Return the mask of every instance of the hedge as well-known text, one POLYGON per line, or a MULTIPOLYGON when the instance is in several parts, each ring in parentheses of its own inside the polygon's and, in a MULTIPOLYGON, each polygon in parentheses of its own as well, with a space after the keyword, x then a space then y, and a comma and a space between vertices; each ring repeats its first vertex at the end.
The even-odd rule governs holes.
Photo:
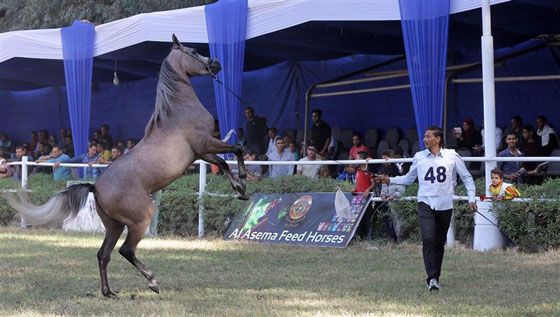
MULTIPOLYGON (((510 235, 523 251, 536 251, 553 249, 560 247, 560 179, 552 179, 539 186, 520 186, 522 196, 534 199, 530 202, 500 202, 493 205, 502 229, 510 235)), ((165 188, 162 194, 158 226, 158 233, 165 235, 194 236, 198 231, 198 191, 199 179, 197 173, 181 177, 165 188)), ((229 221, 248 206, 248 202, 235 199, 235 194, 228 181, 221 176, 208 175, 206 191, 220 196, 204 195, 206 234, 212 236, 223 235, 229 221)), ((332 179, 313 180, 302 176, 288 176, 274 179, 266 178, 259 182, 248 182, 247 191, 249 195, 257 192, 276 193, 321 192, 334 192, 336 186, 341 186, 344 191, 350 191, 353 186, 345 182, 338 182, 332 179)), ((416 209, 416 200, 393 202, 392 207, 401 217, 403 238, 413 241, 420 241, 420 233, 416 209)), ((66 181, 53 181, 52 175, 32 174, 29 178, 28 188, 32 190, 30 197, 35 204, 45 203, 53 194, 66 186, 66 181)), ((454 202, 454 218, 456 229, 456 237, 458 241, 469 246, 472 245, 474 226, 474 212, 468 211, 468 202, 454 202)), ((0 195, 0 225, 17 225, 18 223, 13 211, 0 195)), ((0 179, 0 189, 14 188, 15 184, 12 180, 0 179)), ((476 179, 477 196, 484 194, 484 179, 476 179)), ((405 196, 415 196, 419 185, 415 184, 407 187, 405 196)), ((460 185, 456 187, 456 195, 467 195, 464 186, 460 185)), ((377 221, 376 228, 382 230, 381 221, 377 221)))

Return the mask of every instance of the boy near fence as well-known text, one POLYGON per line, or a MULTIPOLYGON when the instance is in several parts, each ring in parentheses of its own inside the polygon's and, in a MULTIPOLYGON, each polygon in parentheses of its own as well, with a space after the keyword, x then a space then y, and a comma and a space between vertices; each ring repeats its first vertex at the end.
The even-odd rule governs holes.
POLYGON ((488 187, 491 194, 491 199, 495 201, 506 200, 511 200, 520 196, 519 190, 512 184, 507 183, 503 182, 503 170, 496 168, 491 171, 491 178, 492 184, 488 187))
MULTIPOLYGON (((382 218, 385 224, 388 235, 397 243, 401 243, 401 220, 399 214, 390 208, 394 199, 399 199, 404 192, 406 187, 405 185, 389 184, 382 183, 381 188, 380 196, 384 203, 378 207, 383 214, 382 218)), ((384 163, 381 170, 382 174, 392 177, 398 176, 400 175, 399 170, 395 164, 391 163, 384 163)), ((394 158, 394 154, 393 150, 386 150, 382 155, 382 159, 387 159, 394 158)))

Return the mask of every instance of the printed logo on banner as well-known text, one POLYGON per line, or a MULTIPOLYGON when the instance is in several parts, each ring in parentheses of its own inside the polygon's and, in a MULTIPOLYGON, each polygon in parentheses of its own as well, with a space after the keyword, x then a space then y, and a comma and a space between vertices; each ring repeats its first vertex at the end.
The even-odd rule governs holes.
POLYGON ((334 207, 335 193, 306 193, 302 194, 257 194, 253 196, 251 204, 247 210, 236 217, 223 238, 264 243, 287 243, 309 245, 344 247, 349 243, 363 214, 366 201, 360 196, 353 196, 347 195, 352 203, 351 213, 355 216, 351 219, 337 217, 334 207))

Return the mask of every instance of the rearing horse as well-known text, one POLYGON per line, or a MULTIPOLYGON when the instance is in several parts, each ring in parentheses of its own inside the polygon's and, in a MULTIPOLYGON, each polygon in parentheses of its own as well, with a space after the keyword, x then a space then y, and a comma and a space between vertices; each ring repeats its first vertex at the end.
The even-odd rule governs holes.
POLYGON ((112 252, 118 239, 126 226, 128 230, 127 236, 119 251, 148 281, 148 287, 159 294, 159 287, 153 272, 138 260, 135 253, 137 247, 153 217, 154 209, 149 194, 160 190, 177 178, 197 159, 218 165, 228 178, 241 199, 245 199, 246 171, 240 146, 226 143, 212 137, 214 126, 214 118, 203 106, 196 95, 189 78, 194 76, 219 73, 221 66, 217 60, 199 55, 194 49, 183 46, 173 34, 173 48, 163 62, 158 80, 155 110, 146 127, 144 138, 129 152, 111 164, 94 185, 86 184, 74 185, 58 193, 42 206, 35 206, 31 204, 25 194, 20 191, 19 200, 11 196, 6 197, 11 206, 18 211, 29 224, 49 224, 60 223, 69 216, 75 216, 80 208, 84 206, 90 191, 95 195, 97 211, 105 227, 105 239, 97 254, 103 295, 107 297, 117 297, 108 286, 106 269, 112 252), (232 152, 236 155, 239 167, 239 181, 233 177, 225 161, 215 154, 232 152))

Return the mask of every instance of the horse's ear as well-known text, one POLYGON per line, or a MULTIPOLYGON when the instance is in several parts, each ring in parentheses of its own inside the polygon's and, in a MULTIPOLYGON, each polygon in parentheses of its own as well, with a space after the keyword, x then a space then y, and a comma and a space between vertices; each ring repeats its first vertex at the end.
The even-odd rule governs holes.
POLYGON ((182 46, 175 34, 172 35, 172 40, 174 44, 174 46, 180 47, 182 46))

